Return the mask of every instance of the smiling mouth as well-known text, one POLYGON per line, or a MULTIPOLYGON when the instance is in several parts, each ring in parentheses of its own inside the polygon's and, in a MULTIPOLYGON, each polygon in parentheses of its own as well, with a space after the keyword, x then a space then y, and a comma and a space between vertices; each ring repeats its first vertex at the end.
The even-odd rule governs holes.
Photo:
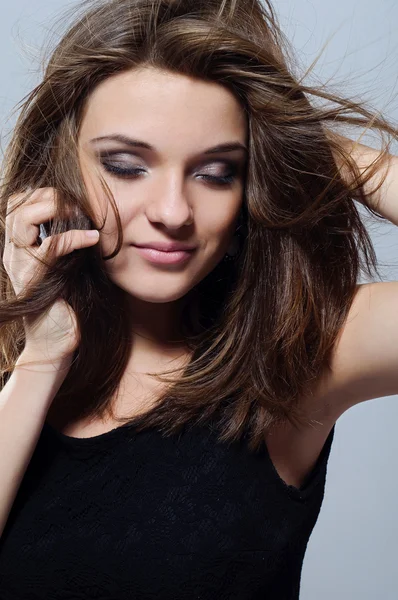
POLYGON ((195 250, 162 251, 153 248, 139 247, 133 245, 137 252, 146 259, 150 262, 157 264, 180 264, 185 262, 189 260, 193 255, 195 250))

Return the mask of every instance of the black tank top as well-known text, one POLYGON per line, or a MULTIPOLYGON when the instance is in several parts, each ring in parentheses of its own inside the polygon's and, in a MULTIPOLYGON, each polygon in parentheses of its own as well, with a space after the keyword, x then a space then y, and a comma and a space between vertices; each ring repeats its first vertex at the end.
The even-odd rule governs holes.
POLYGON ((250 452, 243 441, 228 444, 219 442, 214 427, 194 425, 171 437, 165 437, 155 429, 138 432, 128 425, 91 438, 75 438, 59 433, 46 422, 18 492, 0 541, 0 592, 1 600, 242 600, 298 600, 304 554, 323 501, 327 464, 335 430, 334 426, 306 483, 300 489, 285 484, 274 467, 265 444, 258 453, 250 452))

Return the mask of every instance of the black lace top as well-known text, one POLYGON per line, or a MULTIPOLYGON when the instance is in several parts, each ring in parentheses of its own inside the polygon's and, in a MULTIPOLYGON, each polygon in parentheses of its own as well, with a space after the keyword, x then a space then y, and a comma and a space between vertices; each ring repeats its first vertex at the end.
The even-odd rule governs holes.
POLYGON ((251 453, 243 442, 230 444, 220 443, 214 428, 195 426, 169 438, 154 430, 139 432, 128 426, 123 426, 101 435, 85 439, 66 436, 57 431, 46 422, 14 503, 0 542, 0 600, 156 600, 255 600, 294 600, 299 598, 300 576, 307 543, 317 519, 323 499, 327 464, 335 428, 331 430, 317 463, 305 485, 300 489, 285 484, 273 466, 265 445, 259 453, 251 453))

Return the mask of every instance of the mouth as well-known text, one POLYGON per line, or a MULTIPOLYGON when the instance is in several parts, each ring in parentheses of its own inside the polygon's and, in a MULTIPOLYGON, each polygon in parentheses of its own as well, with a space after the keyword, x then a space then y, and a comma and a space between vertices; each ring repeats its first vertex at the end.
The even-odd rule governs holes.
POLYGON ((166 251, 157 250, 157 249, 132 245, 140 256, 152 263, 159 264, 173 265, 177 264, 181 264, 187 262, 193 255, 195 251, 194 249, 190 250, 166 251))

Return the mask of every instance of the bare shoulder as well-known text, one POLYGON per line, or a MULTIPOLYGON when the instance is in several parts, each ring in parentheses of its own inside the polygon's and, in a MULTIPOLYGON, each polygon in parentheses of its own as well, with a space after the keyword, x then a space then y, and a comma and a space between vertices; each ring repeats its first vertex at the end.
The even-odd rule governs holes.
POLYGON ((331 364, 332 372, 326 374, 318 380, 311 396, 302 400, 310 423, 302 429, 296 430, 288 423, 275 427, 266 434, 266 442, 271 458, 278 473, 285 482, 299 488, 312 472, 331 429, 342 414, 354 405, 367 400, 398 394, 398 282, 384 282, 358 285, 356 293, 334 347, 331 364))
POLYGON ((346 320, 340 332, 333 351, 332 364, 332 373, 321 378, 314 395, 331 421, 335 420, 351 407, 367 400, 398 394, 398 281, 388 282, 359 284, 346 320))

